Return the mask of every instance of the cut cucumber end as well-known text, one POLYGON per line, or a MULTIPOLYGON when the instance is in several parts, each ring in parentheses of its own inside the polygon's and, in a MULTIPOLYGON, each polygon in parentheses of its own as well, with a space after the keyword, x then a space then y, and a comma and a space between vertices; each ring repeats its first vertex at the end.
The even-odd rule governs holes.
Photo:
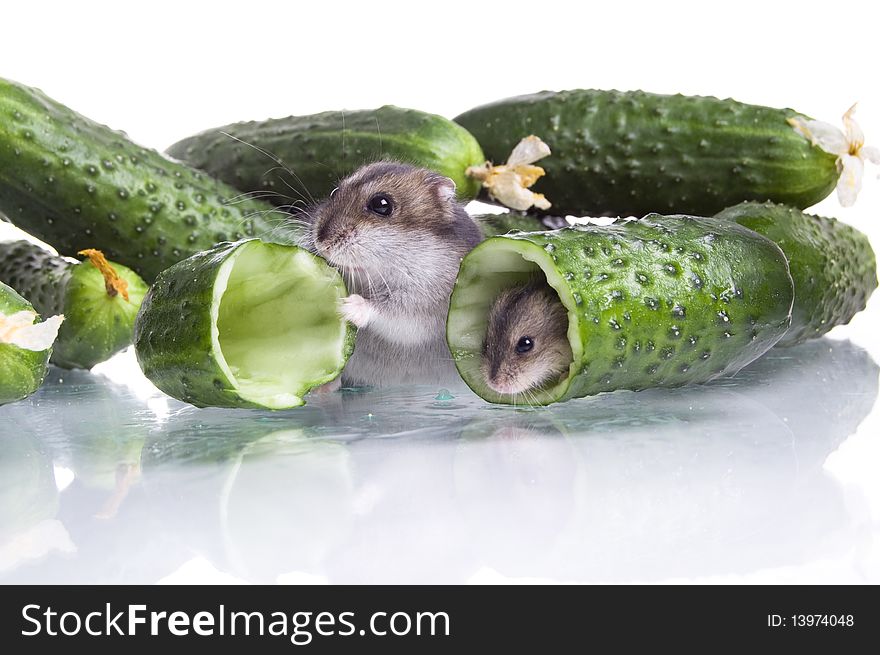
POLYGON ((522 405, 533 404, 547 405, 564 397, 576 372, 575 362, 581 361, 584 345, 579 332, 575 298, 554 264, 551 254, 540 246, 527 240, 501 236, 486 240, 464 258, 451 298, 447 324, 447 341, 458 371, 468 386, 483 399, 495 403, 522 405), (567 311, 569 324, 567 335, 572 351, 572 360, 568 376, 557 384, 538 390, 531 390, 526 394, 500 394, 488 386, 480 370, 481 355, 491 306, 502 290, 534 279, 535 275, 542 275, 556 292, 567 311))
POLYGON ((312 388, 332 380, 340 373, 349 353, 349 327, 339 316, 337 310, 339 299, 346 295, 344 284, 336 271, 306 251, 288 246, 251 241, 240 246, 221 266, 215 283, 211 314, 212 330, 211 339, 217 363, 241 398, 248 402, 275 410, 304 405, 303 396, 312 388))
POLYGON ((42 334, 37 335, 36 341, 45 339, 50 345, 41 351, 15 344, 20 340, 13 333, 16 329, 3 319, 30 314, 35 317, 32 305, 20 295, 7 285, 0 283, 0 405, 18 401, 35 392, 40 386, 47 372, 47 365, 51 350, 51 343, 57 334, 59 320, 54 320, 52 327, 39 322, 34 325, 42 334))
POLYGON ((299 247, 252 240, 221 244, 186 259, 161 273, 143 303, 135 324, 135 349, 142 371, 160 389, 175 398, 200 407, 236 407, 284 409, 303 405, 306 392, 339 376, 354 347, 354 329, 338 313, 339 300, 347 294, 341 275, 324 261, 299 247))

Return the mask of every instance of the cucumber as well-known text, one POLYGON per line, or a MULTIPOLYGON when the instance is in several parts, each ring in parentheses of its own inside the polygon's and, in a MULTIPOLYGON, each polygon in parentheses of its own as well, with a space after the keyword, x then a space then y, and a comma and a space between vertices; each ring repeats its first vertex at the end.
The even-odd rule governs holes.
POLYGON ((772 241, 731 221, 682 216, 662 216, 654 214, 637 221, 620 221, 609 226, 576 226, 553 231, 515 234, 493 237, 480 244, 464 258, 451 296, 446 335, 455 364, 466 383, 483 399, 496 403, 543 404, 619 389, 679 386, 733 374, 772 347, 788 329, 794 292, 784 253, 772 241), (523 283, 535 274, 544 276, 568 311, 568 339, 574 356, 568 377, 560 383, 528 394, 502 395, 490 390, 478 370, 489 310, 500 290, 523 283))
POLYGON ((100 247, 111 260, 127 265, 150 283, 159 272, 188 256, 223 241, 266 234, 277 228, 279 219, 268 204, 249 199, 236 199, 238 191, 193 169, 131 142, 125 135, 91 121, 29 87, 0 79, 0 209, 14 224, 56 248, 62 255, 71 255, 87 248, 100 247))
MULTIPOLYGON (((714 218, 734 221, 775 242, 783 251, 788 261, 795 291, 791 327, 776 345, 781 347, 795 345, 808 339, 820 337, 836 326, 845 324, 866 307, 867 301, 878 284, 875 254, 866 235, 854 228, 833 218, 807 214, 795 208, 768 202, 762 203, 747 201, 717 213, 714 218)), ((486 237, 507 233, 511 230, 534 231, 551 227, 561 220, 555 217, 516 212, 506 214, 475 216, 486 237)))
POLYGON ((137 358, 145 375, 163 392, 195 406, 288 408, 303 405, 307 390, 337 378, 354 347, 354 328, 338 316, 337 303, 348 293, 339 273, 321 259, 298 247, 267 243, 254 239, 221 244, 164 270, 146 296, 136 321, 134 340, 137 358))
POLYGON ((508 233, 512 231, 528 232, 553 229, 557 229, 567 225, 566 221, 562 218, 554 216, 539 216, 523 212, 511 211, 506 213, 496 214, 482 214, 471 216, 480 228, 484 238, 508 233))
POLYGON ((148 287, 139 276, 126 267, 107 262, 98 251, 89 251, 89 262, 73 263, 27 241, 0 242, 0 279, 32 299, 36 311, 43 315, 63 314, 65 318, 52 352, 51 363, 64 368, 89 368, 108 359, 131 344, 135 317, 148 287))
POLYGON ((32 305, 12 288, 0 282, 0 405, 20 400, 35 392, 41 385, 47 372, 47 366, 52 349, 51 345, 55 338, 61 322, 61 317, 55 317, 39 328, 36 323, 38 317, 32 305), (21 336, 22 332, 28 332, 27 344, 22 344, 21 336))
POLYGON ((806 214, 797 209, 771 203, 745 202, 717 213, 716 218, 734 221, 767 237, 779 245, 787 257, 795 291, 791 328, 777 345, 789 346, 823 335, 836 326, 848 323, 854 315, 865 308, 868 299, 877 285, 877 275, 875 254, 866 235, 854 228, 833 218, 806 214))
POLYGON ((458 197, 464 200, 475 198, 480 189, 480 183, 464 174, 468 167, 484 165, 485 159, 479 144, 464 128, 441 116, 392 106, 384 106, 376 110, 346 111, 330 111, 311 115, 238 123, 204 131, 174 144, 167 149, 167 153, 245 192, 266 191, 266 198, 278 205, 293 204, 327 196, 337 185, 339 180, 364 164, 382 159, 392 159, 430 169, 450 178, 456 183, 458 197))
POLYGON ((571 90, 519 96, 478 107, 454 118, 477 138, 489 160, 501 161, 520 138, 534 133, 548 144, 553 154, 540 162, 546 173, 535 185, 534 191, 546 195, 554 213, 580 215, 636 216, 662 211, 708 216, 743 200, 772 200, 804 209, 830 194, 839 178, 835 156, 825 152, 797 132, 786 120, 800 115, 789 109, 776 109, 709 97, 668 96, 635 91, 571 90))

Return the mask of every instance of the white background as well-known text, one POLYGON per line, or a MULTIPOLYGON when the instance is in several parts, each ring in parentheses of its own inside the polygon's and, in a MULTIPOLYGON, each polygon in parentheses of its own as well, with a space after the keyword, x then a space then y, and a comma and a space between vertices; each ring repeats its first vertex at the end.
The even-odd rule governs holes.
MULTIPOLYGON (((44 90, 50 96, 159 150, 194 132, 233 121, 395 104, 451 116, 486 101, 543 89, 586 88, 642 89, 655 92, 713 95, 772 106, 786 106, 835 124, 853 101, 861 101, 857 116, 871 145, 880 145, 880 87, 876 84, 878 53, 868 3, 681 2, 604 3, 486 1, 421 3, 359 2, 289 3, 252 1, 244 3, 191 3, 156 1, 148 3, 6 3, 0 13, 0 75, 44 90)), ((826 470, 845 484, 860 488, 875 524, 880 518, 879 415, 876 408, 857 433, 828 458, 826 470)), ((877 167, 867 166, 863 193, 853 209, 841 209, 832 195, 815 210, 842 219, 867 232, 880 248, 880 184, 877 167)), ((833 336, 853 339, 880 361, 880 298, 876 294, 867 310, 833 336)), ((777 571, 758 576, 752 581, 812 579, 808 571, 777 571)), ((13 234, 9 227, 0 225, 0 239, 13 234)), ((873 566, 880 567, 880 556, 874 546, 873 566)))

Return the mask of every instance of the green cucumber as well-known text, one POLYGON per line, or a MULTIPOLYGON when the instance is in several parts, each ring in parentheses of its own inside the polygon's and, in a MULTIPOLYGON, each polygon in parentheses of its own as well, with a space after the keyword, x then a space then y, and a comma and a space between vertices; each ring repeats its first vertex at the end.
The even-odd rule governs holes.
POLYGON ((62 255, 72 255, 85 248, 99 247, 109 258, 132 268, 150 283, 159 272, 190 255, 223 241, 267 234, 279 225, 270 205, 248 198, 229 202, 239 194, 236 190, 193 169, 131 142, 125 135, 87 119, 32 88, 0 79, 0 209, 14 224, 56 248, 62 255))
POLYGON ((37 351, 21 347, 5 340, 5 319, 22 312, 34 312, 33 306, 12 288, 0 282, 0 405, 20 400, 34 393, 41 385, 47 372, 47 366, 51 352, 51 347, 37 351))
MULTIPOLYGON (((777 204, 747 201, 717 213, 714 218, 734 221, 768 238, 780 247, 788 260, 795 291, 791 327, 776 346, 792 346, 811 338, 820 337, 836 326, 848 323, 856 313, 862 311, 878 283, 875 254, 866 235, 851 226, 831 218, 807 214, 795 208, 777 204)), ((515 212, 504 214, 475 217, 487 237, 506 233, 511 230, 535 231, 554 225, 549 220, 554 217, 515 212)))
POLYGON ((474 392, 490 402, 544 404, 613 390, 679 386, 733 374, 772 347, 788 329, 794 289, 784 254, 772 241, 733 222, 694 217, 649 215, 639 221, 620 221, 609 226, 577 226, 554 231, 514 234, 489 238, 464 257, 450 302, 447 326, 447 341, 460 374, 474 392), (537 274, 544 276, 568 311, 568 339, 574 354, 568 377, 556 385, 529 394, 503 395, 491 391, 481 377, 479 364, 490 307, 501 290, 522 283, 537 274))
POLYGON ((664 211, 708 216, 742 200, 771 200, 802 208, 820 201, 834 189, 838 179, 836 157, 811 144, 786 121, 800 115, 792 110, 763 107, 709 97, 670 96, 634 91, 577 90, 558 92, 545 92, 506 99, 467 111, 454 119, 476 137, 489 160, 501 162, 521 138, 534 133, 548 144, 553 154, 539 163, 546 173, 532 189, 547 196, 554 213, 580 215, 641 216, 649 212, 664 211))
POLYGON ((347 111, 332 111, 311 115, 238 123, 204 131, 174 144, 167 149, 167 153, 245 192, 267 190, 266 198, 280 205, 293 204, 327 196, 343 178, 365 163, 383 159, 394 159, 433 170, 452 179, 456 183, 458 196, 464 200, 475 198, 480 189, 480 183, 464 174, 468 167, 483 165, 485 159, 479 144, 464 128, 441 116, 392 106, 385 106, 375 110, 347 111))
POLYGON ((94 250, 91 256, 92 263, 74 263, 27 241, 0 242, 0 281, 5 282, 31 299, 37 312, 45 316, 63 314, 65 318, 52 352, 51 363, 64 368, 89 368, 108 359, 131 344, 135 317, 148 287, 138 275, 123 265, 105 262, 94 250))
POLYGON ((196 406, 288 408, 304 405, 303 397, 310 389, 337 378, 354 347, 354 329, 338 315, 337 304, 348 293, 339 273, 321 259, 295 246, 266 243, 256 239, 222 244, 186 259, 163 272, 146 296, 135 324, 135 347, 138 361, 145 375, 163 392, 196 406))
POLYGON ((875 254, 866 235, 854 228, 833 218, 806 214, 797 209, 771 203, 745 202, 717 213, 716 218, 730 220, 755 231, 777 243, 786 255, 794 283, 795 293, 791 328, 777 345, 790 346, 811 338, 820 337, 836 326, 848 323, 854 315, 865 308, 868 299, 877 285, 877 275, 875 254))
POLYGON ((511 211, 506 213, 494 214, 483 214, 471 216, 480 228, 484 238, 508 233, 512 231, 530 232, 535 231, 554 229, 567 225, 564 219, 554 216, 539 216, 523 212, 511 211))

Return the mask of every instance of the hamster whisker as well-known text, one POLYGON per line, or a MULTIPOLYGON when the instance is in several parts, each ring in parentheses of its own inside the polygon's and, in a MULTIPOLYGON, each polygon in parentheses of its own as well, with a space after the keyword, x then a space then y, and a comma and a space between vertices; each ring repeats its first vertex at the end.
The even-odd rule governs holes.
POLYGON ((374 114, 374 120, 376 125, 376 129, 379 140, 379 153, 381 158, 384 158, 384 151, 382 139, 382 134, 379 125, 378 119, 374 114))
POLYGON ((376 273, 377 272, 386 288, 388 295, 389 299, 393 296, 391 288, 388 283, 381 271, 377 269, 376 273))
POLYGON ((283 224, 288 225, 296 225, 302 227, 310 227, 310 223, 306 221, 299 219, 292 218, 288 218, 282 219, 283 224))
MULTIPOLYGON (((249 213, 239 222, 239 226, 243 227, 244 223, 252 216, 260 215, 264 217, 274 214, 279 214, 279 216, 267 218, 265 221, 276 224, 272 229, 257 236, 273 239, 280 234, 284 234, 285 228, 289 228, 290 224, 303 228, 302 230, 296 230, 296 232, 300 232, 305 236, 311 231, 307 229, 309 225, 291 217, 291 214, 279 208, 271 208, 264 210, 257 210, 249 213)), ((296 241, 299 237, 292 240, 296 241)))
POLYGON ((317 251, 314 238, 310 231, 306 229, 300 236, 295 239, 296 245, 315 254, 317 251))
POLYGON ((540 405, 538 398, 536 393, 530 389, 527 389, 523 392, 525 395, 528 403, 530 407, 535 407, 540 405))
POLYGON ((346 156, 345 139, 346 133, 345 126, 345 111, 341 109, 342 127, 342 157, 343 167, 345 164, 346 156))
POLYGON ((411 281, 416 281, 416 279, 411 273, 408 267, 401 266, 399 263, 389 260, 382 263, 392 269, 403 277, 411 281))
MULTIPOLYGON (((282 160, 272 153, 260 147, 245 141, 233 135, 225 132, 220 133, 236 141, 256 150, 274 162, 294 178, 302 187, 305 192, 309 197, 308 201, 312 204, 315 204, 315 200, 307 188, 296 174, 284 164, 282 160)), ((293 192, 303 195, 291 187, 290 187, 293 192)))
MULTIPOLYGON (((282 177, 278 175, 278 180, 294 193, 306 204, 315 204, 314 198, 302 182, 299 182, 308 195, 308 198, 305 196, 291 185, 282 177)), ((285 167, 277 166, 266 171, 263 175, 267 175, 278 170, 282 169, 292 175, 294 173, 285 167)), ((285 194, 274 194, 287 199, 293 199, 293 197, 285 194)), ((300 181, 298 177, 296 181, 300 181)))
POLYGON ((352 269, 347 269, 351 282, 349 286, 353 286, 355 290, 359 291, 363 290, 364 286, 361 279, 361 273, 359 269, 356 268, 352 269))
MULTIPOLYGON (((353 254, 361 261, 365 261, 369 259, 365 256, 366 250, 361 244, 353 243, 351 247, 354 252, 353 254)), ((371 297, 378 297, 373 282, 370 269, 368 268, 363 269, 364 274, 367 279, 369 289, 371 297)), ((389 285, 380 268, 376 268, 374 271, 381 279, 387 291, 388 298, 392 298, 392 287, 389 285)))
POLYGON ((257 191, 245 192, 225 200, 224 204, 233 205, 253 199, 260 199, 270 197, 275 197, 279 196, 297 202, 303 202, 299 200, 273 191, 265 190, 255 190, 257 191))
POLYGON ((290 216, 289 212, 285 211, 280 208, 269 208, 261 210, 255 210, 247 213, 244 218, 246 219, 256 215, 264 216, 272 214, 280 214, 282 218, 277 219, 280 221, 290 216))
POLYGON ((293 205, 282 206, 282 208, 287 210, 291 213, 294 213, 305 216, 313 223, 315 219, 315 216, 311 207, 305 206, 298 206, 295 204, 291 204, 293 205))

